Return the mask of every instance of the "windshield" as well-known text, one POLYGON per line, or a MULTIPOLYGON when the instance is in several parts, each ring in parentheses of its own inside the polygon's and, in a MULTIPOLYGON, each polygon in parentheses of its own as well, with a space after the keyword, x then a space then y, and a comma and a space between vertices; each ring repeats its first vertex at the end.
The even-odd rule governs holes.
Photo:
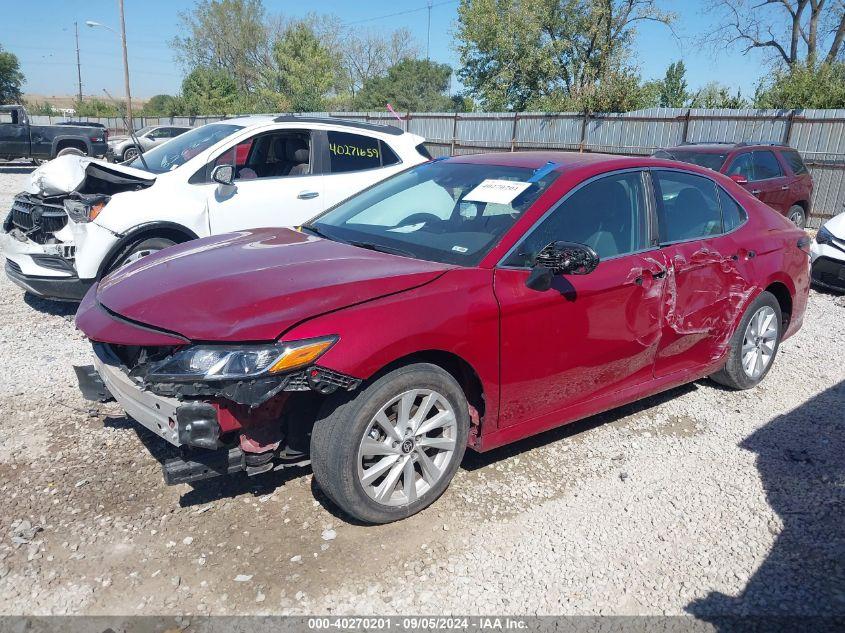
POLYGON ((559 175, 550 168, 537 170, 506 166, 434 162, 423 164, 401 173, 366 190, 333 208, 304 227, 324 237, 360 246, 432 261, 470 266, 478 263, 559 175))
POLYGON ((673 150, 661 150, 654 153, 654 157, 684 162, 708 168, 715 171, 719 171, 725 162, 727 153, 700 152, 696 151, 671 149, 673 150))
MULTIPOLYGON (((143 157, 147 164, 147 171, 157 174, 173 170, 180 166, 201 152, 242 128, 242 126, 222 123, 215 123, 202 126, 191 130, 144 153, 143 157)), ((131 162, 127 166, 145 170, 144 164, 140 156, 131 162)))

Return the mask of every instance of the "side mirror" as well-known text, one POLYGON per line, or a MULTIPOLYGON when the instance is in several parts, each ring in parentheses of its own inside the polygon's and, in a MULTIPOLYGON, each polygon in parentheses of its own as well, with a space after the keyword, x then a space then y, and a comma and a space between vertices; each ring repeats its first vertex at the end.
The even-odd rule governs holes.
POLYGON ((557 241, 551 243, 542 249, 537 255, 534 266, 526 282, 527 287, 534 290, 545 291, 551 288, 554 276, 563 274, 572 275, 582 275, 591 273, 598 266, 600 259, 597 253, 590 247, 586 245, 572 242, 557 241))
POLYGON ((235 170, 233 165, 224 164, 216 166, 212 172, 211 179, 218 184, 226 186, 231 186, 234 181, 235 170))
POLYGON ((736 184, 743 185, 748 184, 749 180, 745 175, 739 174, 733 174, 729 176, 736 184))

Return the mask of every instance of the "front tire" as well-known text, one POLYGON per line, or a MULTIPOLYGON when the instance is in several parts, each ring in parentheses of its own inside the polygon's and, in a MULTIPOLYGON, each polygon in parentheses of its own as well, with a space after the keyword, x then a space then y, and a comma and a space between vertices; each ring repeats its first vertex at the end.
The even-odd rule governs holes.
POLYGON ((132 245, 125 250, 115 261, 110 267, 108 272, 112 272, 135 262, 147 256, 167 248, 177 243, 167 238, 155 237, 143 240, 132 245))
POLYGON ((779 303, 771 293, 764 290, 752 303, 746 311, 730 341, 728 359, 724 368, 711 376, 714 381, 737 390, 746 390, 754 387, 764 379, 774 363, 782 334, 782 315, 779 303))
POLYGON ((124 150, 122 157, 122 162, 127 162, 136 158, 139 154, 138 148, 131 146, 124 150))
POLYGON ((346 513, 363 522, 381 524, 411 516, 430 505, 445 491, 458 468, 465 452, 470 422, 467 400, 459 384, 448 372, 433 364, 421 363, 399 368, 384 375, 353 396, 347 393, 329 398, 324 405, 312 432, 311 445, 312 468, 316 481, 329 498, 346 513))
POLYGON ((806 214, 803 208, 799 205, 793 205, 790 209, 788 213, 787 218, 795 224, 799 228, 804 229, 806 225, 806 214))

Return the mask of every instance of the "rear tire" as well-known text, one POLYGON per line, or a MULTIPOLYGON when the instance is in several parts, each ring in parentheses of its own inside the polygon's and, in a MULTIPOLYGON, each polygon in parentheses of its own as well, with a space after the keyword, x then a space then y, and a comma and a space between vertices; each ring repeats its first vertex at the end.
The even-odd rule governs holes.
POLYGON ((470 423, 467 400, 459 384, 448 372, 433 364, 419 363, 399 368, 384 375, 353 395, 348 393, 336 394, 324 403, 312 432, 310 453, 315 480, 330 499, 346 513, 365 523, 383 524, 413 515, 431 504, 445 491, 458 468, 465 452, 470 423))
POLYGON ((110 267, 107 272, 112 272, 152 254, 176 244, 173 240, 159 237, 145 239, 130 246, 118 257, 110 267))
POLYGON ((787 218, 795 224, 799 228, 804 229, 806 225, 806 214, 803 208, 799 205, 793 205, 790 209, 788 213, 787 218))
POLYGON ((86 152, 76 147, 67 147, 62 149, 58 152, 56 156, 58 157, 66 155, 72 155, 85 156, 86 152))
POLYGON ((754 387, 764 379, 774 363, 782 334, 782 315, 780 306, 776 298, 770 293, 764 290, 749 306, 730 340, 728 359, 724 368, 709 377, 715 381, 736 390, 746 390, 754 387))
POLYGON ((122 162, 127 162, 136 158, 139 154, 138 148, 131 146, 124 150, 122 157, 122 162))

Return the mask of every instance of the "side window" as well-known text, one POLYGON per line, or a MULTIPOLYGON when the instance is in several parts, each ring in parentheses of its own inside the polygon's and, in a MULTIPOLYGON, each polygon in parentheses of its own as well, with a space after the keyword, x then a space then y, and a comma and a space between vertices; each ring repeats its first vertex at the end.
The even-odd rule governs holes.
POLYGON ((0 124, 12 124, 16 122, 13 116, 14 112, 8 111, 6 112, 0 112, 0 124))
POLYGON ((785 161, 790 167, 790 168, 795 175, 799 175, 807 173, 808 171, 799 153, 794 150, 782 150, 781 154, 785 161))
POLYGON ((330 173, 340 173, 377 168, 382 165, 382 158, 381 143, 378 139, 361 135, 334 131, 328 131, 327 135, 330 163, 330 173))
POLYGON ((641 172, 629 172, 604 177, 586 185, 574 192, 547 216, 523 241, 505 263, 509 266, 525 267, 532 265, 538 252, 551 242, 562 240, 590 245, 602 259, 644 250, 648 244, 648 227, 646 201, 641 172))
POLYGON ((752 167, 751 153, 744 153, 734 158, 727 172, 727 176, 738 175, 745 177, 749 181, 754 180, 754 175, 752 167))
POLYGON ((744 209, 728 194, 720 187, 718 187, 718 195, 721 208, 724 232, 729 232, 741 225, 747 219, 747 215, 744 209))
POLYGON ((310 136, 307 132, 284 130, 264 134, 248 139, 229 149, 216 159, 208 173, 218 164, 235 164, 236 180, 247 180, 309 175, 311 171, 310 153, 311 149, 310 136))
POLYGON ((779 177, 783 175, 781 167, 773 152, 769 151, 753 151, 752 158, 754 173, 754 180, 761 180, 779 177))
POLYGON ((166 138, 170 138, 166 128, 158 128, 158 129, 151 131, 148 138, 155 140, 160 140, 166 138))
POLYGON ((688 240, 716 235, 722 233, 722 222, 720 205, 717 199, 716 184, 708 178, 683 172, 657 171, 658 208, 661 242, 666 243, 688 240))

